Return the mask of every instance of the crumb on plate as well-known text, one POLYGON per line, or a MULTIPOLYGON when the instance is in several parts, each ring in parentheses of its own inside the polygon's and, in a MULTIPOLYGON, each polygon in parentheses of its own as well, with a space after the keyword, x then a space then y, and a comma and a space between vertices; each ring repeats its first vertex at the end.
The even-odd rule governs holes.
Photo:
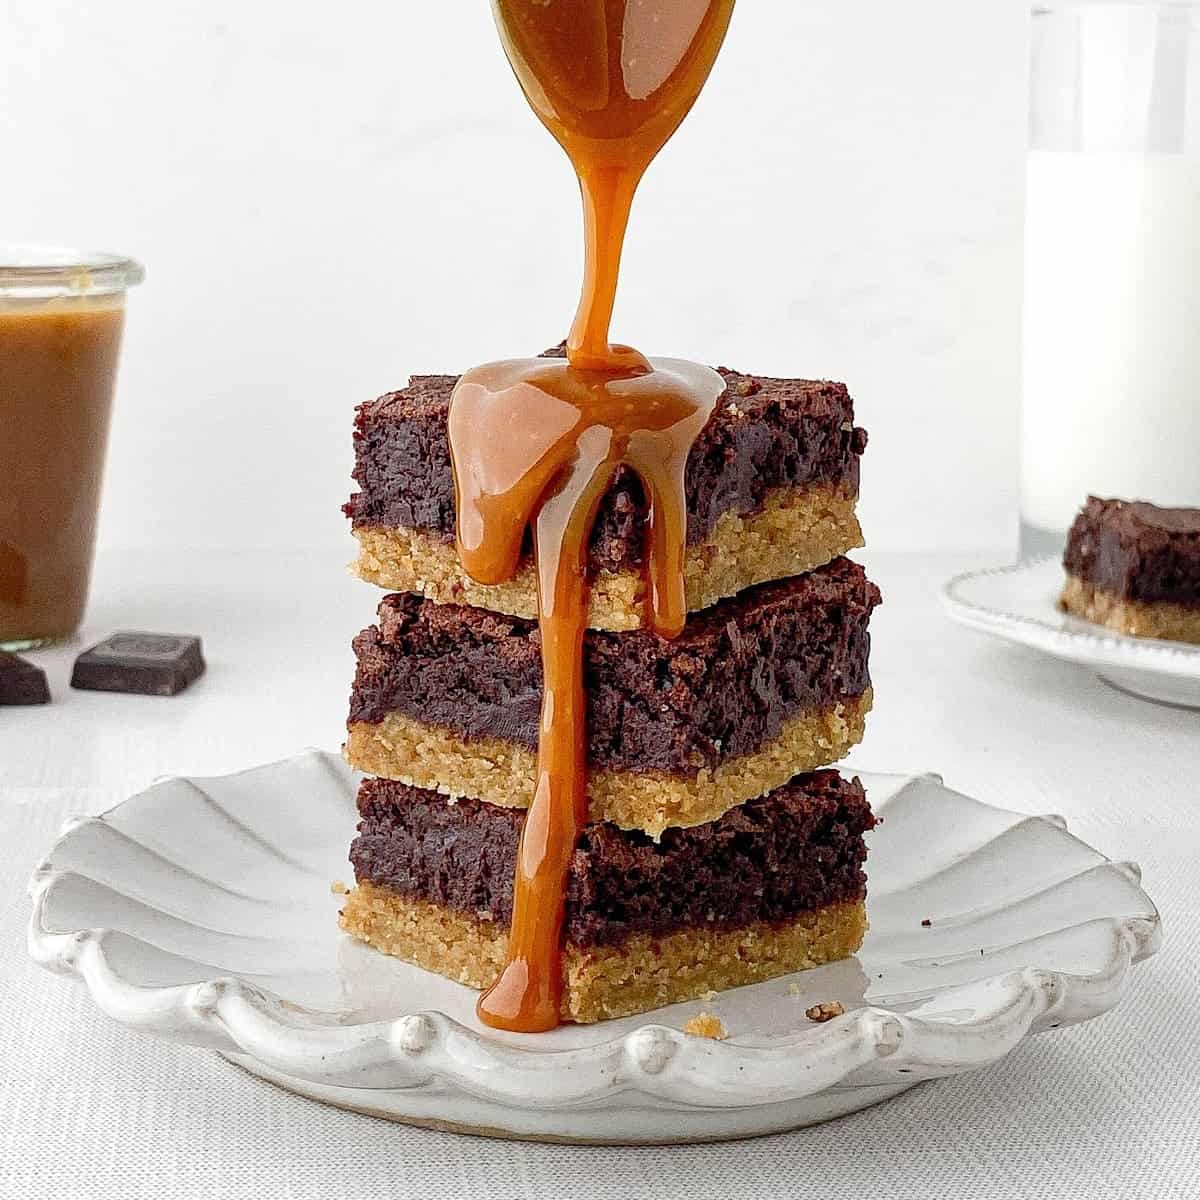
POLYGON ((702 1012, 686 1022, 683 1027, 683 1031, 689 1035, 717 1040, 724 1040, 728 1035, 726 1028, 720 1018, 714 1014, 707 1012, 702 1012))
POLYGON ((805 1013, 806 1017, 812 1022, 823 1023, 844 1014, 845 1010, 841 1003, 835 1000, 833 1001, 823 1002, 808 1008, 805 1013))

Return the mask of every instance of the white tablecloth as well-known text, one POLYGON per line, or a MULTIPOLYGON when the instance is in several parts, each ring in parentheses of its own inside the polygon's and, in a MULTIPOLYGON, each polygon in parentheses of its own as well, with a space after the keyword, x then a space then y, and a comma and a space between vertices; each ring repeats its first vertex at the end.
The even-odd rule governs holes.
POLYGON ((887 1197, 936 1200, 966 1197, 1192 1198, 1200 1195, 1200 872, 1200 715, 1144 703, 1110 690, 1079 669, 958 631, 938 611, 937 585, 968 560, 885 557, 867 560, 887 599, 874 624, 877 707, 857 763, 891 771, 937 769, 952 785, 1009 808, 1063 812, 1075 832, 1113 857, 1141 862, 1146 887, 1162 909, 1167 933, 1161 955, 1136 970, 1132 990, 1118 1010, 1086 1026, 1040 1036, 992 1069, 919 1087, 877 1109, 818 1128, 750 1142, 703 1147, 588 1149, 502 1143, 410 1129, 323 1107, 282 1092, 205 1052, 130 1033, 97 1013, 81 988, 34 968, 24 957, 25 879, 67 813, 100 810, 165 771, 224 771, 316 744, 336 745, 350 672, 347 635, 368 621, 374 596, 341 573, 337 555, 112 557, 102 562, 87 636, 129 626, 205 635, 209 675, 174 701, 70 693, 65 681, 74 648, 43 654, 57 702, 44 710, 0 709, 0 1075, 0 1197, 239 1198, 479 1197, 483 1200, 594 1198, 887 1197))

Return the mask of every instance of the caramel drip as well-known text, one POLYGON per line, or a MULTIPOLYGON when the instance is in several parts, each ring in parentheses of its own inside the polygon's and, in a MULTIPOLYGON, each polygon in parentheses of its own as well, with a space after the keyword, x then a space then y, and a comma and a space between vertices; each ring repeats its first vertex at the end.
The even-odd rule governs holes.
POLYGON ((649 503, 648 559, 650 612, 655 629, 669 637, 680 632, 686 617, 682 570, 687 526, 683 484, 688 453, 725 385, 719 373, 676 360, 656 360, 648 372, 616 374, 580 370, 568 362, 534 359, 491 364, 464 374, 453 395, 449 427, 457 487, 459 555, 468 574, 483 583, 498 583, 513 575, 531 523, 537 572, 544 683, 536 790, 522 831, 507 966, 498 983, 480 999, 480 1018, 502 1028, 535 1032, 556 1025, 561 988, 560 943, 564 890, 570 858, 587 817, 582 641, 586 622, 587 550, 598 505, 619 465, 626 464, 639 474, 649 503))
POLYGON ((478 1014, 490 1026, 522 1032, 544 1031, 558 1024, 561 998, 561 936, 567 871, 587 816, 582 646, 587 612, 587 554, 598 506, 618 467, 627 466, 639 476, 648 502, 647 560, 649 609, 653 627, 665 637, 679 634, 686 618, 683 571, 686 536, 685 469, 690 450, 725 387, 720 375, 708 368, 672 359, 649 360, 630 347, 609 344, 609 331, 629 210, 641 175, 690 109, 712 67, 732 13, 733 0, 494 0, 498 28, 516 75, 535 112, 567 152, 581 184, 585 230, 585 267, 581 299, 567 345, 567 360, 512 360, 479 367, 461 377, 451 400, 449 431, 456 486, 458 549, 465 571, 482 583, 500 583, 514 574, 531 528, 536 565, 544 682, 536 790, 521 833, 507 964, 499 980, 479 999, 478 1014))
POLYGON ((729 23, 735 0, 493 0, 497 23, 509 61, 535 113, 567 153, 580 183, 584 210, 585 266, 581 298, 568 341, 568 356, 577 367, 645 366, 645 359, 627 347, 610 347, 608 340, 624 238, 633 197, 643 173, 691 109, 711 70, 729 23))

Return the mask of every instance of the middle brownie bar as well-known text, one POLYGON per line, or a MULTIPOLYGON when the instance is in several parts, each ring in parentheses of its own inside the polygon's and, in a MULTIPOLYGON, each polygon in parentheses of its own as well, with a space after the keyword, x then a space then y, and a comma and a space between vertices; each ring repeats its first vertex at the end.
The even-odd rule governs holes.
MULTIPOLYGON (((870 702, 868 620, 880 594, 858 565, 841 558, 807 575, 754 588, 691 617, 681 636, 668 641, 645 629, 623 633, 588 631, 584 648, 591 819, 659 836, 666 827, 699 825, 810 770, 835 762, 860 740, 870 702)), ((357 673, 351 697, 347 757, 354 767, 377 776, 508 807, 527 807, 533 792, 542 679, 537 623, 464 606, 439 605, 411 594, 386 596, 379 608, 379 622, 356 637, 357 673)))

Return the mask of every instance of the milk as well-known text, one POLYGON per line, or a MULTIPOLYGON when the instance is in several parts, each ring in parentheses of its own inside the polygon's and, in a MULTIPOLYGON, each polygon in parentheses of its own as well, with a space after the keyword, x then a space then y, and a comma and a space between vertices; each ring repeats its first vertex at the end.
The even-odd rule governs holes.
POLYGON ((1200 158, 1180 154, 1033 152, 1029 155, 1026 231, 1022 445, 1022 524, 1057 533, 1066 529, 1087 494, 1145 499, 1164 505, 1200 506, 1200 158))

